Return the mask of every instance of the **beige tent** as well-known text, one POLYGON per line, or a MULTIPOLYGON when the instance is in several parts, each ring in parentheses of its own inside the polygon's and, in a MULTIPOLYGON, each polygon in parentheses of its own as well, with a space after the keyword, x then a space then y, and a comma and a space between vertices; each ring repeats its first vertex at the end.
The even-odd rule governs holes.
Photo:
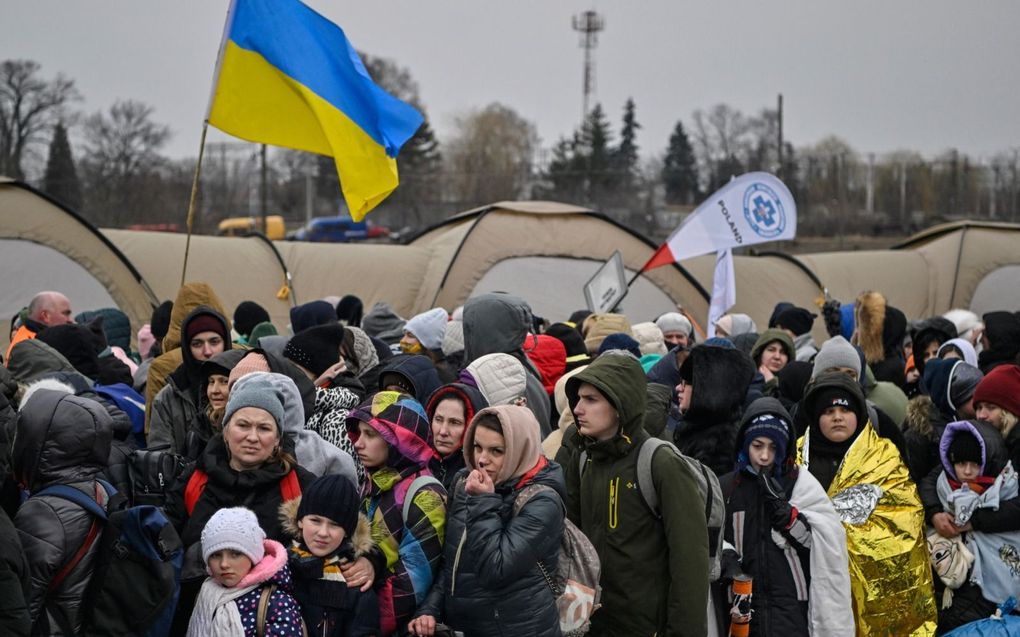
MULTIPOLYGON (((272 243, 260 238, 193 237, 187 279, 208 281, 230 310, 246 298, 265 306, 280 329, 288 325, 290 305, 332 295, 357 294, 368 309, 376 300, 387 300, 405 317, 437 305, 452 310, 473 294, 499 289, 517 293, 530 301, 538 314, 557 321, 584 305, 582 286, 615 250, 620 250, 629 277, 647 261, 656 247, 638 234, 588 209, 551 202, 502 202, 457 215, 417 236, 409 245, 272 243), (290 295, 278 296, 290 273, 290 295)), ((892 250, 791 255, 769 253, 736 257, 737 311, 749 313, 763 327, 777 301, 786 300, 810 308, 826 288, 834 298, 847 302, 866 289, 880 289, 910 317, 928 316, 955 307, 1020 310, 1020 252, 1014 248, 1020 225, 963 222, 931 228, 892 250)), ((0 289, 0 318, 9 318, 39 290, 56 289, 68 294, 76 311, 114 304, 125 310, 136 328, 147 320, 155 303, 175 296, 181 277, 185 240, 184 235, 116 230, 98 231, 74 213, 21 183, 0 179, 0 254, 7 277, 0 289)), ((712 286, 714 258, 709 255, 648 272, 636 280, 621 308, 635 321, 646 320, 681 304, 703 323, 712 286)), ((815 336, 825 336, 818 321, 815 336)))

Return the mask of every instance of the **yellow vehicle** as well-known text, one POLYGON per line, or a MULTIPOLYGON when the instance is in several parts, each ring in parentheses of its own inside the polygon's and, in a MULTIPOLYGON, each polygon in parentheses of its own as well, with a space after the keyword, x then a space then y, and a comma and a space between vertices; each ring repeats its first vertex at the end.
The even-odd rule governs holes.
POLYGON ((285 236, 285 223, 281 215, 269 215, 267 219, 268 230, 263 230, 261 216, 247 217, 233 217, 222 220, 218 225, 217 236, 243 236, 250 232, 257 231, 262 232, 271 240, 283 240, 285 236))

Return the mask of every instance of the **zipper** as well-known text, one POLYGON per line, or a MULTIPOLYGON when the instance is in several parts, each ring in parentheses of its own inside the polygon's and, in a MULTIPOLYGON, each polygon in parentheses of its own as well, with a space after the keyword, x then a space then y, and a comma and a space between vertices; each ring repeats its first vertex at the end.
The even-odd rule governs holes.
POLYGON ((619 481, 621 479, 618 477, 609 481, 609 513, 608 518, 609 524, 609 528, 613 529, 617 528, 618 518, 619 481))
POLYGON ((455 595, 456 580, 459 563, 464 545, 466 543, 467 529, 465 524, 465 528, 457 547, 455 555, 455 559, 453 567, 453 572, 451 576, 451 587, 450 591, 451 597, 455 595))

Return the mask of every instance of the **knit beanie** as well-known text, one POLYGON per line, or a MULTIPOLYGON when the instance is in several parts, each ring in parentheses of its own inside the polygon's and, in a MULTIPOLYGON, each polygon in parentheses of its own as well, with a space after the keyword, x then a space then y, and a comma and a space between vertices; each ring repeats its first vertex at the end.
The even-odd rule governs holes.
POLYGON ((861 360, 857 351, 843 336, 834 336, 823 343, 815 357, 811 377, 813 379, 822 373, 835 368, 851 368, 855 370, 858 378, 861 378, 861 360))
POLYGON ((259 347, 260 339, 267 336, 274 336, 278 334, 277 330, 273 324, 268 321, 264 321, 257 324, 252 330, 248 338, 248 343, 255 347, 259 347))
POLYGON ((742 447, 743 458, 749 458, 750 445, 756 438, 763 437, 767 438, 775 444, 775 457, 773 462, 776 467, 782 464, 786 457, 789 440, 790 425, 786 420, 779 416, 769 413, 765 413, 754 418, 746 427, 742 447))
POLYGON ((296 334, 289 340, 283 351, 283 356, 318 376, 320 375, 340 360, 340 348, 344 338, 344 327, 334 321, 329 324, 312 327, 296 334))
POLYGON ((980 441, 971 433, 966 429, 958 429, 948 447, 948 458, 951 464, 966 462, 973 462, 981 466, 982 474, 984 469, 983 449, 980 441))
POLYGON ((428 350, 440 350, 443 344, 443 339, 449 316, 444 308, 434 308, 422 313, 418 314, 411 318, 404 326, 404 331, 412 335, 419 340, 424 348, 428 350))
POLYGON ((596 354, 603 340, 609 335, 621 332, 630 335, 632 331, 628 319, 622 314, 607 313, 603 314, 593 314, 585 319, 582 331, 586 348, 589 354, 596 354))
POLYGON ((797 336, 802 335, 812 330, 813 322, 817 315, 804 308, 795 307, 791 307, 779 313, 775 318, 775 326, 789 330, 797 336))
POLYGON ((346 326, 353 327, 360 327, 363 313, 363 303, 357 296, 351 295, 345 295, 336 306, 336 315, 338 320, 346 326))
POLYGON ((960 362, 953 369, 950 376, 949 395, 950 405, 954 412, 972 398, 978 385, 984 376, 978 368, 965 362, 960 362))
POLYGON ((271 371, 268 361, 265 356, 257 352, 250 352, 243 357, 231 370, 228 377, 228 387, 232 388, 235 382, 242 377, 248 374, 258 372, 265 372, 267 373, 271 371))
POLYGON ((632 331, 639 344, 640 351, 642 355, 655 354, 662 356, 668 352, 664 339, 662 330, 653 322, 644 322, 632 326, 632 331))
POLYGON ((443 354, 448 357, 459 352, 463 352, 464 348, 463 322, 459 320, 452 320, 447 323, 443 338, 441 349, 443 354))
POLYGON ((202 313, 195 316, 188 322, 184 336, 183 342, 188 343, 199 334, 206 332, 214 332, 220 335, 224 341, 230 341, 228 330, 224 323, 216 315, 209 313, 202 313))
POLYGON ((717 337, 708 338, 702 345, 718 347, 728 349, 737 349, 733 341, 725 337, 717 337))
POLYGON ((978 384, 973 395, 974 403, 989 403, 999 407, 1015 415, 1020 416, 1020 368, 1015 365, 1000 365, 990 370, 978 384))
POLYGON ((685 316, 676 312, 670 312, 662 315, 654 321, 655 325, 664 333, 678 331, 690 336, 692 329, 692 325, 689 319, 685 316))
POLYGON ((727 314, 720 318, 715 324, 717 328, 721 328, 730 337, 749 332, 757 332, 757 326, 751 317, 746 314, 737 313, 735 314, 727 314))
POLYGON ((782 301, 775 305, 767 326, 769 328, 774 328, 778 326, 777 321, 778 316, 787 310, 796 307, 793 303, 782 301))
POLYGON ((567 354, 567 359, 566 359, 568 370, 580 365, 585 365, 589 362, 590 358, 584 343, 584 339, 576 329, 565 323, 554 323, 546 330, 546 334, 554 337, 560 340, 564 344, 567 354))
POLYGON ((242 507, 220 509, 208 520, 201 533, 201 545, 203 561, 208 564, 210 556, 219 551, 227 549, 239 552, 247 556, 255 566, 264 558, 264 542, 266 537, 255 514, 249 509, 242 507))
POLYGON ((303 491, 297 511, 297 521, 309 515, 315 515, 327 518, 338 524, 344 529, 346 537, 351 537, 357 527, 360 498, 355 486, 347 477, 340 475, 327 475, 317 479, 303 491))
POLYGON ((161 341, 167 334, 169 330, 173 305, 172 301, 167 300, 154 309, 149 322, 152 334, 157 342, 161 341))
POLYGON ((247 407, 254 407, 262 409, 270 413, 276 422, 278 431, 282 434, 282 424, 284 420, 284 407, 276 392, 273 384, 269 377, 261 378, 262 374, 258 374, 230 392, 222 420, 224 424, 228 423, 237 410, 247 407))
POLYGON ((255 327, 260 323, 270 321, 270 317, 267 311, 256 302, 247 300, 241 302, 234 311, 233 320, 233 324, 236 331, 240 334, 246 337, 250 335, 255 327))
POLYGON ((641 357, 640 345, 638 341, 624 333, 614 333, 605 337, 599 347, 598 354, 600 355, 610 350, 621 350, 626 351, 632 354, 637 358, 641 357))
POLYGON ((840 386, 828 385, 816 391, 809 392, 809 414, 812 423, 817 423, 827 408, 841 406, 850 410, 856 415, 857 423, 857 431, 861 430, 868 418, 863 401, 859 400, 861 396, 855 396, 848 390, 840 386))
POLYGON ((313 327, 337 322, 335 308, 325 301, 317 300, 294 307, 290 309, 291 332, 296 334, 313 327))

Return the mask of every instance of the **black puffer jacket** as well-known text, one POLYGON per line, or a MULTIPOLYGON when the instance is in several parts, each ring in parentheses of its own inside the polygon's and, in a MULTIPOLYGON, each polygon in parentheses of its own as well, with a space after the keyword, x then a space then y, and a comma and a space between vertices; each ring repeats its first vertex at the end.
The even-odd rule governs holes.
MULTIPOLYGON (((107 494, 96 481, 108 459, 112 434, 110 417, 99 403, 57 391, 39 390, 22 404, 14 448, 13 467, 16 478, 32 492, 37 493, 45 487, 58 484, 68 485, 105 503, 107 494)), ((20 508, 14 520, 28 563, 30 579, 26 597, 33 624, 33 634, 61 634, 71 627, 76 633, 81 627, 81 602, 91 575, 99 545, 95 542, 74 569, 52 594, 47 592, 52 580, 83 544, 93 522, 93 516, 79 505, 55 496, 38 495, 27 500, 20 508)))
POLYGON ((460 483, 452 494, 447 516, 443 568, 426 599, 416 612, 415 616, 430 615, 471 637, 498 637, 512 635, 543 637, 557 637, 561 634, 555 598, 536 562, 540 560, 550 574, 555 573, 558 562, 565 510, 563 502, 566 495, 563 473, 559 465, 548 463, 529 482, 549 486, 553 491, 544 490, 533 495, 517 515, 513 515, 514 501, 519 491, 510 481, 497 485, 495 493, 470 497, 460 483))
POLYGON ((691 403, 674 433, 674 441, 681 452, 702 462, 718 475, 728 473, 733 467, 732 452, 735 445, 737 425, 749 386, 755 374, 753 363, 747 355, 735 349, 704 345, 694 347, 681 368, 681 377, 694 384, 691 403))
MULTIPOLYGON (((750 634, 757 637, 805 637, 809 636, 807 594, 810 578, 809 550, 787 534, 781 536, 786 548, 781 548, 777 543, 778 532, 774 532, 770 520, 771 511, 762 493, 757 475, 747 469, 732 472, 719 479, 726 502, 726 524, 724 530, 726 541, 734 545, 741 558, 740 562, 743 572, 753 577, 754 590, 750 634)), ((736 440, 743 441, 746 429, 756 416, 767 413, 782 415, 789 424, 789 443, 782 461, 782 474, 777 480, 787 495, 792 492, 801 470, 794 463, 796 449, 794 428, 781 403, 775 398, 760 398, 748 409, 741 422, 736 440)))
POLYGON ((29 581, 27 560, 15 527, 5 511, 0 510, 0 634, 13 637, 28 636, 31 626, 31 620, 25 598, 25 590, 29 581))

